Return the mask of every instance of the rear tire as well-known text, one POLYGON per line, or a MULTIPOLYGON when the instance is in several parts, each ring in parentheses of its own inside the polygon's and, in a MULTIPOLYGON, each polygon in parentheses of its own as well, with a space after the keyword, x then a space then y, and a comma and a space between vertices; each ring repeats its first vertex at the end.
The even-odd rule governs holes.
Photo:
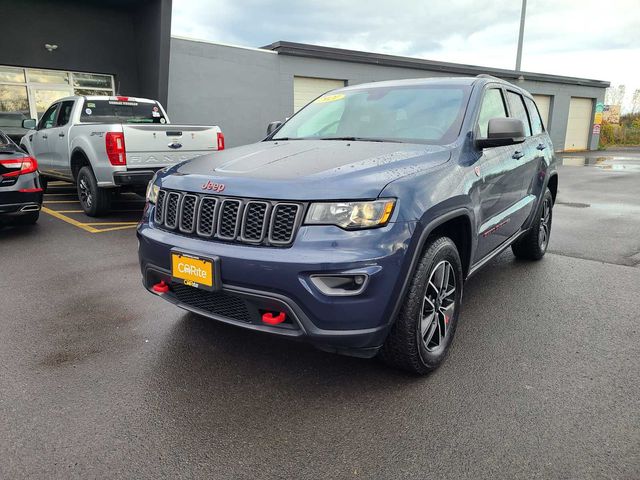
POLYGON ((84 166, 79 170, 76 183, 79 200, 82 208, 87 215, 93 217, 102 215, 108 211, 111 205, 112 193, 109 189, 99 188, 93 172, 89 166, 84 166))
POLYGON ((517 241, 511 247, 513 253, 517 258, 529 260, 540 260, 545 254, 549 243, 551 230, 552 220, 553 197, 549 189, 547 188, 533 223, 525 235, 517 241))
POLYGON ((463 280, 462 264, 456 247, 452 240, 447 237, 439 237, 429 241, 413 275, 406 298, 383 346, 379 353, 382 360, 389 365, 418 374, 425 374, 437 368, 446 356, 455 333, 462 298, 463 280))
POLYGON ((38 221, 40 212, 35 210, 34 212, 30 212, 26 214, 21 215, 17 217, 12 220, 12 224, 19 226, 34 225, 38 221))

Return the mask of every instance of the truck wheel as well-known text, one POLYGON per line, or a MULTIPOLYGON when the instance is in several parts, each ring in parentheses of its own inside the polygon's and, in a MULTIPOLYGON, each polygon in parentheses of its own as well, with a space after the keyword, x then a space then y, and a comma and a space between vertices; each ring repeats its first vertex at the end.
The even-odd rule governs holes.
POLYGON ((446 356, 454 335, 457 324, 462 297, 463 277, 461 261, 456 247, 452 240, 447 237, 439 237, 429 241, 413 275, 408 292, 397 318, 380 352, 380 357, 389 365, 418 374, 425 374, 437 368, 446 356))
POLYGON ((550 238, 552 219, 553 198, 549 189, 547 188, 535 219, 527 233, 512 245, 513 254, 518 258, 530 260, 540 260, 546 252, 550 238))
POLYGON ((112 196, 110 190, 97 187, 97 182, 93 173, 90 167, 86 166, 80 169, 77 178, 77 191, 80 203, 82 208, 87 215, 93 217, 102 215, 109 210, 112 196))

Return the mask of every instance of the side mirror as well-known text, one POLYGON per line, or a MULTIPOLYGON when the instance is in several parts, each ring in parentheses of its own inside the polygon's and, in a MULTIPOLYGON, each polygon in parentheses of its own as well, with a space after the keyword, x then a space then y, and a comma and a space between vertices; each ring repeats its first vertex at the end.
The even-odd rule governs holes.
POLYGON ((35 119, 24 119, 26 120, 22 120, 22 128, 26 129, 31 130, 36 128, 37 123, 35 119))
POLYGON ((284 123, 281 121, 275 121, 270 123, 269 123, 267 127, 267 136, 271 135, 274 131, 278 129, 284 123))
POLYGON ((495 147, 511 145, 523 143, 525 139, 524 129, 524 125, 521 120, 513 118, 494 118, 489 120, 488 125, 488 133, 487 138, 480 138, 476 139, 476 146, 481 149, 495 147))

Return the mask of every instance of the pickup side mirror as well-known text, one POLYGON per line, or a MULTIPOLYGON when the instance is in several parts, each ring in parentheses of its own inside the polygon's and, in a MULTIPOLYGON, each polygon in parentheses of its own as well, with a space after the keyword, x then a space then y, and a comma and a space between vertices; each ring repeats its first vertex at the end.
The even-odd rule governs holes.
POLYGON ((37 122, 35 119, 24 119, 26 120, 22 120, 22 128, 26 129, 31 130, 36 128, 37 122))
POLYGON ((278 129, 283 123, 282 121, 275 121, 270 123, 269 123, 267 127, 267 136, 271 135, 274 131, 278 129))
POLYGON ((513 118, 491 118, 488 123, 488 133, 487 138, 478 138, 475 142, 477 147, 481 149, 495 147, 511 145, 523 143, 525 139, 524 129, 524 125, 521 120, 513 118))

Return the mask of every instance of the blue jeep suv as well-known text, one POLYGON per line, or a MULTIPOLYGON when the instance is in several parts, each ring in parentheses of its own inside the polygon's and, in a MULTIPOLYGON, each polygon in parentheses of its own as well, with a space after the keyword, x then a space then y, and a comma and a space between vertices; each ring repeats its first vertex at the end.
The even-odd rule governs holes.
POLYGON ((365 357, 381 356, 389 364, 417 373, 425 373, 440 365, 452 341, 460 313, 464 280, 510 245, 516 257, 537 260, 543 256, 549 241, 553 206, 558 184, 553 148, 531 94, 510 83, 485 75, 474 78, 446 78, 390 81, 339 88, 320 96, 285 122, 270 123, 266 139, 260 142, 206 155, 158 172, 148 186, 146 210, 138 229, 139 255, 144 285, 151 292, 189 311, 246 328, 306 340, 323 350, 365 357))

